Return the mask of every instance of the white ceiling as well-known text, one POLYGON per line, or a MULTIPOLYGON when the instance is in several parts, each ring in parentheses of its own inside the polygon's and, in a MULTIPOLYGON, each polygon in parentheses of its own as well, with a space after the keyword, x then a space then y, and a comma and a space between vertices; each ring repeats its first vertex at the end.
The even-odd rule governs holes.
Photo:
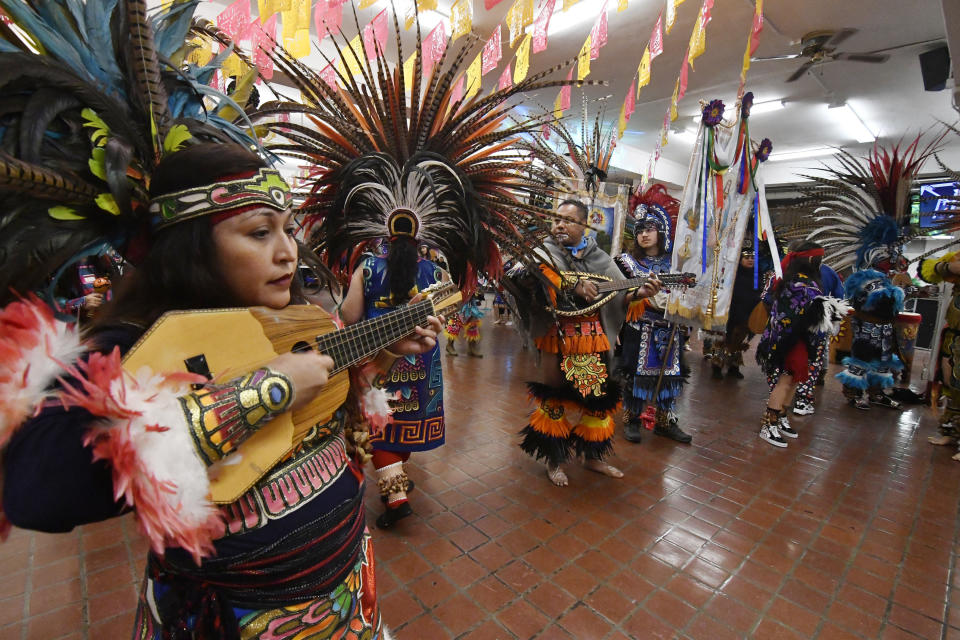
MULTIPOLYGON (((750 120, 753 139, 772 138, 775 152, 838 146, 865 153, 871 144, 858 144, 827 101, 847 101, 882 142, 889 143, 932 127, 940 120, 952 123, 958 118, 950 103, 950 89, 938 92, 924 92, 917 54, 936 45, 913 45, 889 52, 891 58, 881 65, 839 60, 818 66, 793 84, 784 81, 804 60, 754 61, 747 76, 747 89, 753 91, 756 103, 785 98, 788 106, 775 112, 755 114, 750 120)), ((773 56, 798 52, 799 38, 810 31, 854 28, 860 30, 841 44, 839 51, 867 52, 946 38, 940 0, 768 0, 764 3, 765 24, 756 56, 773 56)), ((590 79, 607 81, 608 87, 589 87, 582 92, 592 101, 610 94, 605 115, 613 127, 663 0, 630 0, 625 12, 616 13, 617 0, 583 0, 574 9, 585 14, 582 21, 563 33, 550 35, 548 49, 531 58, 531 74, 575 56, 604 4, 608 10, 609 40, 591 66, 590 79)), ((732 115, 741 65, 754 8, 752 0, 716 0, 706 37, 706 53, 695 61, 685 98, 680 103, 675 129, 695 129, 700 100, 723 99, 732 115)), ((664 53, 653 61, 651 83, 644 88, 614 162, 618 179, 634 177, 646 169, 646 156, 653 150, 701 1, 687 0, 678 8, 676 24, 665 40, 664 53)), ((692 143, 672 135, 658 167, 657 177, 675 183, 686 170, 692 143)), ((513 0, 504 0, 487 12, 483 0, 474 0, 474 31, 485 41, 497 24, 502 24, 513 0)), ((797 173, 819 164, 828 157, 771 162, 765 168, 767 184, 796 182, 797 173)), ((503 29, 503 58, 497 70, 484 76, 484 90, 494 87, 501 71, 514 55, 509 47, 509 30, 503 29)), ((960 167, 960 138, 951 134, 942 158, 953 167, 960 167)), ((432 12, 421 17, 423 34, 448 12, 452 0, 439 0, 439 14, 432 12)), ((225 0, 202 1, 198 14, 212 18, 229 3, 225 0)), ((391 2, 380 0, 370 8, 358 12, 361 26, 391 2)), ((349 37, 356 33, 350 1, 344 7, 344 33, 349 37)), ((570 116, 574 124, 580 119, 581 100, 575 91, 570 116)), ((556 89, 534 97, 544 104, 552 104, 556 89)), ((404 34, 405 53, 412 50, 413 31, 404 34)), ((306 62, 319 62, 319 56, 311 56, 306 62)), ((391 36, 388 54, 394 54, 391 36)), ((399 8, 407 1, 397 0, 399 8)))

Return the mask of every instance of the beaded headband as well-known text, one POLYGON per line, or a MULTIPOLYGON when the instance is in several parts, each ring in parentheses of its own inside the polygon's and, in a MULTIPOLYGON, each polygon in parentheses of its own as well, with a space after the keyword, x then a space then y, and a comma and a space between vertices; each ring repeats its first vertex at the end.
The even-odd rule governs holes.
POLYGON ((154 229, 164 228, 173 224, 198 217, 250 205, 260 205, 283 211, 292 204, 292 192, 278 170, 262 168, 252 176, 220 182, 162 195, 152 200, 149 209, 154 229))

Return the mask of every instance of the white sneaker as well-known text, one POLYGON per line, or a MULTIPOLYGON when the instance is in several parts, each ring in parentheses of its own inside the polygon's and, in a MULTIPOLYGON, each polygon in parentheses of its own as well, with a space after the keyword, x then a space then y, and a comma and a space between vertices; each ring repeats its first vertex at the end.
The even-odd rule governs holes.
POLYGON ((806 402, 797 400, 795 404, 793 411, 794 414, 803 416, 806 415, 811 415, 815 413, 815 408, 813 404, 806 402))
POLYGON ((774 446, 781 448, 787 447, 787 443, 780 434, 780 430, 776 424, 769 424, 762 427, 758 436, 763 440, 774 446))
POLYGON ((781 435, 787 437, 795 439, 798 438, 798 432, 792 428, 787 417, 782 415, 779 420, 779 424, 777 425, 781 435))

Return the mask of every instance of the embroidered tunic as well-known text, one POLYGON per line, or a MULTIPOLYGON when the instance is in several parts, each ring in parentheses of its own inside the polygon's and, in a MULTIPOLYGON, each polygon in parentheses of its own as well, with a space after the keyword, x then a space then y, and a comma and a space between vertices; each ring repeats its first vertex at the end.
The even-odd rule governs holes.
MULTIPOLYGON (((442 372, 440 350, 436 347, 423 354, 399 357, 386 375, 379 376, 377 383, 382 385, 390 396, 399 396, 391 401, 393 420, 380 434, 371 437, 374 448, 391 451, 425 451, 443 445, 445 437, 442 372)), ((368 256, 362 261, 365 305, 365 318, 377 317, 398 308, 391 298, 386 257, 368 256)), ((419 258, 416 281, 411 296, 442 280, 442 270, 430 260, 419 258)))

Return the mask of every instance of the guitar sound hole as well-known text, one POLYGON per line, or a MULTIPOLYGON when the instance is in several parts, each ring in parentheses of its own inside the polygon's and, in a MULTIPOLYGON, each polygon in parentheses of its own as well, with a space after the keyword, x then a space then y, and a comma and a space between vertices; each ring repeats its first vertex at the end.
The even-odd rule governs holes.
POLYGON ((305 341, 300 341, 295 343, 291 349, 291 351, 295 353, 304 352, 312 349, 311 345, 305 341))

